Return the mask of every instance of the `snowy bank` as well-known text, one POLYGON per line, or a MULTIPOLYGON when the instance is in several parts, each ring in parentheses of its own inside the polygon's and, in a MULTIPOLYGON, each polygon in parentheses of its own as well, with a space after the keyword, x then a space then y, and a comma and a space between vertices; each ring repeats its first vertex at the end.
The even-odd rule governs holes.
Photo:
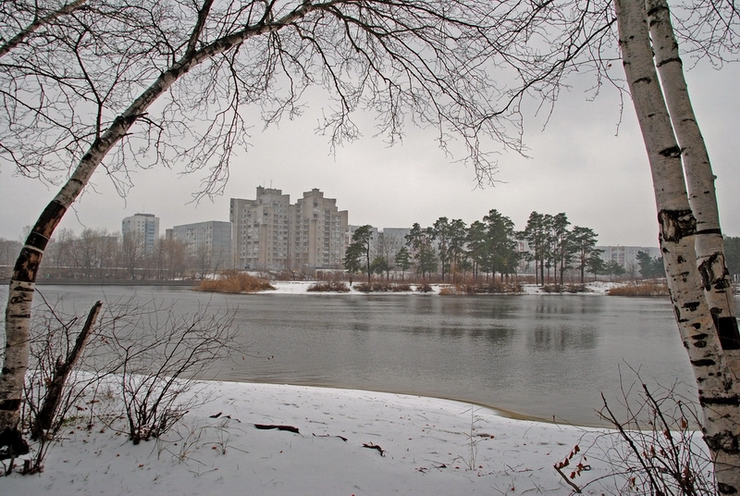
MULTIPOLYGON (((315 295, 326 294, 331 294, 335 295, 339 293, 321 292, 308 292, 308 288, 313 285, 317 281, 269 281, 277 289, 261 292, 265 294, 273 293, 278 294, 311 294, 315 295)), ((611 288, 618 285, 617 283, 597 281, 585 284, 587 292, 575 293, 582 295, 606 295, 611 288)), ((442 289, 446 287, 452 287, 448 284, 430 284, 432 291, 428 293, 415 293, 416 285, 411 285, 412 291, 397 293, 389 292, 369 293, 372 294, 386 295, 395 294, 439 294, 442 289)), ((542 287, 532 284, 524 284, 522 287, 522 294, 549 294, 542 287)), ((356 289, 354 283, 348 292, 338 294, 368 294, 356 289)))
MULTIPOLYGON (((211 382, 198 395, 213 395, 213 399, 190 411, 176 428, 160 439, 133 445, 114 423, 106 426, 98 420, 90 431, 74 423, 64 430, 62 441, 51 449, 43 474, 0 477, 0 493, 10 495, 74 494, 221 495, 366 495, 407 494, 411 495, 528 494, 568 495, 572 490, 552 467, 578 444, 583 448, 600 438, 603 431, 505 418, 490 409, 453 401, 395 394, 296 386, 211 382), (272 426, 284 428, 258 429, 254 425, 272 426)), ((606 464, 593 459, 588 461, 589 472, 579 479, 590 480, 610 472, 606 464)), ((600 494, 603 488, 596 487, 584 494, 600 494)))

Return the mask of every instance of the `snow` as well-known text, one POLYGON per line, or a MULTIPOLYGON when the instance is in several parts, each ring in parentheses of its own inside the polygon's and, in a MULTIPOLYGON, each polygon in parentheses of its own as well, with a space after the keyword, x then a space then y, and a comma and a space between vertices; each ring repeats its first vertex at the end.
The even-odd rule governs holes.
MULTIPOLYGON (((300 294, 325 295, 330 294, 334 295, 339 294, 366 294, 354 288, 355 283, 348 293, 316 292, 308 292, 308 288, 316 282, 314 281, 271 281, 271 284, 277 289, 264 292, 266 293, 285 294, 300 294)), ((603 295, 608 294, 608 290, 620 284, 611 282, 596 281, 585 284, 587 292, 581 293, 576 293, 582 295, 586 294, 597 295, 603 295)), ((522 284, 522 294, 547 294, 542 287, 532 284, 522 284)), ((441 289, 447 287, 455 287, 448 284, 430 284, 432 291, 424 294, 439 294, 441 289)), ((385 293, 373 293, 386 295, 395 294, 409 294, 409 292, 402 292, 398 293, 390 292, 385 293)), ((421 294, 423 293, 415 293, 416 286, 411 284, 412 294, 421 294)), ((561 294, 570 294, 566 292, 561 294)))
MULTIPOLYGON (((119 429, 124 428, 122 418, 108 425, 98 419, 89 431, 83 424, 66 427, 61 441, 52 447, 41 475, 0 477, 0 494, 26 495, 119 494, 176 495, 370 495, 403 494, 411 495, 524 494, 568 495, 572 490, 552 467, 579 444, 582 448, 602 438, 605 431, 507 418, 488 408, 447 400, 396 394, 299 386, 216 382, 206 382, 198 395, 212 399, 192 409, 174 429, 159 439, 133 445, 119 429), (256 429, 255 424, 297 427, 298 431, 256 429)), ((610 472, 606 464, 590 458, 589 480, 610 472)), ((600 494, 602 488, 597 488, 584 494, 600 494)))

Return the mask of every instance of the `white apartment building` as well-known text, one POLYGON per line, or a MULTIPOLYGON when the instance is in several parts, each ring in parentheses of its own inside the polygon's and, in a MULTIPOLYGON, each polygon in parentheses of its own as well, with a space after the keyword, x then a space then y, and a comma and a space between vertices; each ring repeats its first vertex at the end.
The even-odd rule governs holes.
POLYGON ((201 269, 205 269, 213 271, 232 268, 233 264, 231 253, 232 244, 231 240, 232 230, 230 222, 216 221, 203 222, 174 226, 172 230, 172 239, 185 243, 187 256, 201 269))
POLYGON ((337 210, 335 199, 326 198, 318 188, 307 192, 292 206, 290 202, 290 196, 278 189, 257 187, 255 200, 231 198, 230 217, 232 225, 232 253, 235 268, 282 270, 310 270, 318 268, 341 268, 345 248, 344 233, 347 227, 348 212, 337 210))
POLYGON ((308 192, 292 206, 291 253, 293 267, 298 269, 307 268, 341 268, 346 247, 344 234, 348 226, 348 211, 339 211, 336 205, 336 199, 326 198, 320 190, 315 188, 308 192))
POLYGON ((124 218, 122 222, 122 233, 124 237, 132 234, 138 237, 142 240, 145 251, 149 252, 153 251, 156 243, 159 237, 159 225, 160 219, 152 214, 144 213, 138 213, 132 216, 124 218))
POLYGON ((596 248, 602 250, 600 257, 605 263, 614 262, 618 263, 621 267, 625 269, 627 275, 633 277, 639 274, 639 264, 637 260, 637 252, 644 252, 653 258, 661 257, 661 253, 658 247, 622 246, 596 246, 596 248))

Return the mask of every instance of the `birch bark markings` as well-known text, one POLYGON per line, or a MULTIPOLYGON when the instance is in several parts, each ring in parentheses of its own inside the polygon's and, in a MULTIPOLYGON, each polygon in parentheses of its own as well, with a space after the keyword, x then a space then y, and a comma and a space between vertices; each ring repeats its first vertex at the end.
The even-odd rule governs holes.
POLYGON ((671 23, 669 6, 665 0, 647 0, 647 11, 656 64, 676 137, 681 148, 681 156, 689 194, 689 201, 697 223, 696 242, 697 262, 706 298, 718 332, 723 353, 736 379, 740 381, 740 343, 730 275, 726 267, 723 242, 712 169, 708 152, 691 103, 677 43, 671 23))
POLYGON ((642 0, 616 0, 620 44, 627 79, 646 148, 652 175, 660 228, 660 243, 677 324, 697 381, 700 404, 702 408, 704 438, 711 452, 719 494, 737 494, 740 489, 740 425, 737 421, 740 416, 740 406, 734 390, 734 378, 724 360, 718 337, 697 269, 695 248, 696 222, 688 200, 681 159, 681 152, 676 140, 653 60, 653 53, 648 32, 646 5, 642 0))

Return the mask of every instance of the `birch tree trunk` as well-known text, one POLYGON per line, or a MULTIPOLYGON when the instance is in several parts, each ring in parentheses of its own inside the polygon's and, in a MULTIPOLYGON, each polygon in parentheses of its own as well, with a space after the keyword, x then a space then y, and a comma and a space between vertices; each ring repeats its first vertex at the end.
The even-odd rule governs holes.
POLYGON ((627 79, 646 148, 653 180, 660 231, 660 242, 672 303, 681 337, 690 359, 698 387, 699 402, 702 408, 704 438, 710 451, 714 465, 719 494, 737 494, 740 489, 740 453, 737 448, 740 438, 740 407, 735 389, 734 378, 723 356, 718 335, 703 288, 696 262, 695 238, 697 224, 688 200, 681 160, 681 151, 677 143, 654 63, 652 48, 649 37, 646 6, 643 0, 616 0, 620 44, 627 79))
POLYGON ((715 323, 725 359, 732 371, 736 381, 740 379, 740 341, 730 275, 726 267, 723 241, 710 158, 691 103, 676 38, 671 24, 669 6, 665 0, 647 0, 648 17, 656 64, 676 137, 681 148, 681 156, 689 193, 689 201, 697 222, 696 242, 697 262, 708 304, 715 323))

